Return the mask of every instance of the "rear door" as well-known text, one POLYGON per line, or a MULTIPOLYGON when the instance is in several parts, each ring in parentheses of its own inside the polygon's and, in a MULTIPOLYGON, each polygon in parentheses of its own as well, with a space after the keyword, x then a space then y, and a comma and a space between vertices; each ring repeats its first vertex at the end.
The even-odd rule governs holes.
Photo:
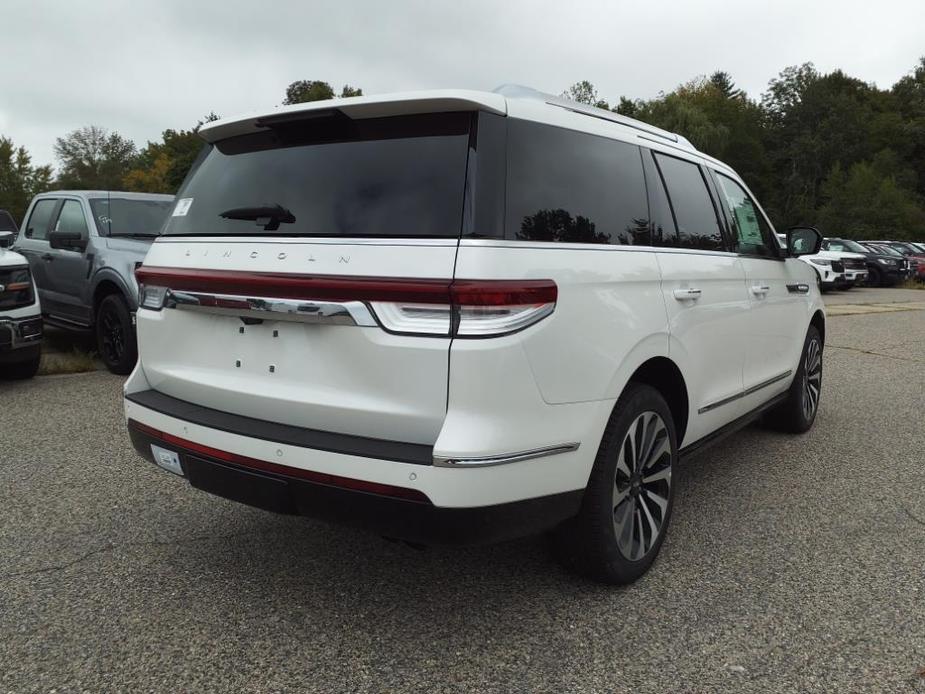
POLYGON ((35 201, 28 213, 27 218, 15 245, 17 251, 27 258, 34 279, 38 288, 41 302, 44 310, 49 288, 49 282, 47 272, 47 266, 51 261, 50 247, 47 237, 57 213, 61 201, 55 198, 43 198, 35 201))
POLYGON ((738 253, 745 271, 750 313, 744 373, 744 386, 749 396, 748 403, 750 407, 756 406, 788 387, 799 357, 809 320, 806 297, 812 289, 795 262, 787 262, 775 240, 773 229, 744 186, 726 174, 713 172, 734 250, 738 253))
POLYGON ((137 315, 140 361, 150 387, 174 398, 240 415, 319 430, 414 443, 434 444, 445 415, 448 373, 450 310, 439 303, 452 279, 464 209, 471 112, 351 119, 338 111, 301 119, 290 117, 259 131, 218 141, 207 150, 179 194, 163 235, 151 248, 139 274, 145 299, 137 315), (172 290, 163 310, 156 310, 163 287, 172 290))
POLYGON ((743 370, 749 330, 749 305, 745 290, 745 270, 739 257, 728 249, 703 167, 692 161, 657 152, 651 153, 657 166, 649 166, 650 195, 655 196, 651 204, 656 209, 663 204, 658 200, 666 189, 672 217, 671 224, 676 235, 668 237, 671 247, 658 252, 664 296, 670 322, 672 359, 678 363, 687 381, 691 404, 690 423, 685 441, 689 444, 743 414, 743 370))

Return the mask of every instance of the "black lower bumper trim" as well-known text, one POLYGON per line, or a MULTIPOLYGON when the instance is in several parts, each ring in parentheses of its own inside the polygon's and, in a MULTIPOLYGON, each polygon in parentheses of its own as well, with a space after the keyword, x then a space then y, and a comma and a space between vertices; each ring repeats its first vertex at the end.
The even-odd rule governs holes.
POLYGON ((433 465, 433 447, 428 445, 364 437, 299 427, 224 412, 178 399, 154 390, 146 390, 125 395, 126 399, 144 407, 182 420, 210 428, 284 444, 349 455, 423 465, 433 465))
POLYGON ((551 528, 578 513, 584 492, 580 490, 492 506, 465 508, 438 507, 433 504, 322 484, 291 476, 249 469, 165 442, 131 425, 129 431, 135 449, 148 460, 153 462, 151 443, 178 453, 183 470, 191 486, 218 496, 277 513, 302 515, 368 529, 380 535, 426 544, 455 545, 487 544, 534 534, 551 528))

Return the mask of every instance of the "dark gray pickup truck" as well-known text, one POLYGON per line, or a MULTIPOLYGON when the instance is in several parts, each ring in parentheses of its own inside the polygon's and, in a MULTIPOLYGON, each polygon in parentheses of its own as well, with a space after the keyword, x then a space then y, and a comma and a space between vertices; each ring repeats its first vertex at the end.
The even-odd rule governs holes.
POLYGON ((136 361, 137 353, 133 319, 137 304, 137 286, 134 276, 135 266, 140 265, 172 208, 174 198, 170 195, 101 191, 53 191, 36 196, 31 203, 15 245, 15 250, 27 258, 37 286, 46 323, 70 329, 94 330, 100 355, 109 370, 121 374, 130 373, 136 361))

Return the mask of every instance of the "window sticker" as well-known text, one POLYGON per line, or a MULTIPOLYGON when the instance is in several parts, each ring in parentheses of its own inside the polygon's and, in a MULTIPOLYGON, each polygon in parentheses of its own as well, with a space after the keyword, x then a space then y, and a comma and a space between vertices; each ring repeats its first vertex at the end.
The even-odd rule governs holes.
POLYGON ((177 217, 186 216, 193 202, 194 198, 184 198, 178 200, 175 208, 171 216, 177 217))

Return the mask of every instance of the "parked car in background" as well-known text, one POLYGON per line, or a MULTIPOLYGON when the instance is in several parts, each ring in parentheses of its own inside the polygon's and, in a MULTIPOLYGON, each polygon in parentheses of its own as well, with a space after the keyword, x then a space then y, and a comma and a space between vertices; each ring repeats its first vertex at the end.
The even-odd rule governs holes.
POLYGON ((902 254, 910 262, 910 276, 914 279, 921 281, 925 281, 925 253, 912 244, 907 242, 880 240, 882 241, 866 241, 861 243, 867 244, 870 243, 891 248, 902 254))
POLYGON ((888 254, 865 247, 853 240, 836 238, 827 238, 823 241, 822 248, 827 251, 859 254, 864 256, 867 270, 867 284, 876 287, 894 285, 904 278, 904 272, 908 267, 907 261, 888 254))
MULTIPOLYGON (((0 230, 0 378, 25 379, 36 375, 40 364, 42 336, 42 320, 38 294, 26 258, 8 249, 14 239, 15 225, 13 221, 12 228, 0 230)), ((11 219, 5 211, 0 210, 0 223, 10 227, 11 219)))
POLYGON ((100 191, 61 191, 44 193, 35 197, 29 207, 15 249, 27 258, 37 285, 45 318, 49 324, 69 329, 94 330, 100 358, 112 373, 128 374, 137 360, 134 315, 137 305, 137 286, 133 271, 143 260, 151 244, 158 234, 172 206, 173 196, 152 194, 100 191))
MULTIPOLYGON (((820 251, 810 255, 800 255, 798 259, 812 267, 816 273, 819 287, 822 292, 846 288, 848 285, 845 268, 841 253, 825 251, 820 251)), ((779 245, 782 249, 786 249, 786 235, 778 234, 779 245)))
POLYGON ((917 267, 917 261, 909 258, 898 250, 889 246, 868 242, 859 242, 861 246, 866 248, 876 253, 883 254, 886 256, 894 258, 900 262, 900 279, 905 280, 914 275, 917 267))
POLYGON ((18 233, 18 227, 16 222, 7 210, 0 209, 0 233, 9 232, 13 235, 10 237, 5 237, 5 243, 11 238, 15 239, 15 238, 18 233))
POLYGON ((736 171, 676 135, 618 114, 519 87, 498 92, 445 91, 342 99, 283 107, 262 115, 208 123, 198 132, 210 144, 178 195, 177 207, 137 273, 142 290, 138 314, 139 364, 125 384, 125 414, 134 446, 141 455, 202 490, 276 512, 319 516, 372 528, 377 534, 421 542, 460 544, 495 541, 553 529, 552 544, 564 564, 608 584, 633 582, 654 562, 669 524, 680 457, 763 415, 789 433, 806 432, 815 420, 821 388, 825 314, 813 273, 793 256, 817 251, 823 238, 814 228, 789 229, 786 251, 778 248, 773 227, 736 171))

